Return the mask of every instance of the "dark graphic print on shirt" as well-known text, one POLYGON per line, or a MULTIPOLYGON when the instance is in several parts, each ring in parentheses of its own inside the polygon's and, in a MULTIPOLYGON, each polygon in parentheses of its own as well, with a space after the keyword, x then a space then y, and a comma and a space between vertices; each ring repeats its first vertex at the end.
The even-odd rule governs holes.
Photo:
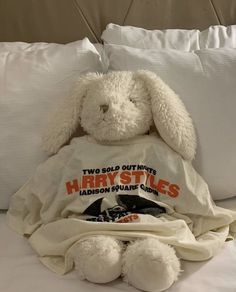
POLYGON ((137 221, 134 219, 138 219, 138 216, 133 216, 136 214, 148 214, 157 217, 161 215, 162 213, 166 213, 166 209, 155 202, 139 196, 135 195, 116 195, 115 199, 116 199, 117 204, 109 208, 103 210, 102 206, 104 198, 99 198, 88 207, 82 214, 87 215, 92 216, 86 219, 87 221, 104 222, 117 222, 121 223, 133 221, 137 221))

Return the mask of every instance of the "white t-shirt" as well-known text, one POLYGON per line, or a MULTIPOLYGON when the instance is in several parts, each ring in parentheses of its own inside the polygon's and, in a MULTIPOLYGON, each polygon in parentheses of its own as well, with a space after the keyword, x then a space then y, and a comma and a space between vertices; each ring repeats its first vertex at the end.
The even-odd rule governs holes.
POLYGON ((161 139, 153 135, 146 135, 123 141, 103 144, 96 142, 92 137, 88 136, 73 139, 70 145, 63 147, 58 153, 39 166, 32 178, 13 196, 8 214, 9 223, 18 233, 31 235, 29 240, 34 249, 38 252, 42 260, 48 267, 57 272, 64 273, 72 268, 72 261, 70 254, 77 242, 86 236, 94 234, 108 234, 124 240, 148 236, 157 237, 162 241, 174 246, 178 255, 182 258, 192 260, 204 260, 213 256, 222 245, 229 235, 229 224, 234 229, 236 214, 232 211, 215 206, 208 191, 208 186, 193 168, 190 162, 183 160, 181 156, 168 147, 161 139))

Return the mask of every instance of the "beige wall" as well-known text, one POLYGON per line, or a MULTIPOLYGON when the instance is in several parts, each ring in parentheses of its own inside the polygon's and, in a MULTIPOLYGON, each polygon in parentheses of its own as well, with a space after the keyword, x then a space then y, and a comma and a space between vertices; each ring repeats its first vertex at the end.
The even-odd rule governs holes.
POLYGON ((101 33, 107 24, 111 22, 123 25, 133 25, 151 29, 176 28, 194 28, 203 29, 215 24, 221 24, 225 25, 236 24, 236 0, 0 0, 0 41, 22 41, 33 42, 40 41, 64 43, 80 39, 87 35, 93 43, 99 41, 101 33))

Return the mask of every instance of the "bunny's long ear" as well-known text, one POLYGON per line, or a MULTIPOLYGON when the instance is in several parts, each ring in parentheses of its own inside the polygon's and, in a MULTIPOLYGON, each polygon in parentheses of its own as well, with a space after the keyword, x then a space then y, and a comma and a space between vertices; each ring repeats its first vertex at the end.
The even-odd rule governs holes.
POLYGON ((192 120, 189 115, 183 103, 173 90, 168 87, 155 73, 149 71, 143 70, 138 70, 137 74, 145 83, 151 97, 151 103, 154 122, 157 129, 160 135, 167 144, 178 153, 186 160, 193 160, 196 150, 196 136, 192 120))
POLYGON ((70 96, 66 98, 56 110, 50 119, 46 129, 42 136, 42 146, 45 151, 49 154, 53 154, 57 153, 61 146, 67 143, 71 137, 75 132, 79 124, 83 98, 85 97, 88 87, 93 81, 98 79, 102 75, 95 73, 89 73, 85 75, 80 77, 76 82, 73 90, 70 96))

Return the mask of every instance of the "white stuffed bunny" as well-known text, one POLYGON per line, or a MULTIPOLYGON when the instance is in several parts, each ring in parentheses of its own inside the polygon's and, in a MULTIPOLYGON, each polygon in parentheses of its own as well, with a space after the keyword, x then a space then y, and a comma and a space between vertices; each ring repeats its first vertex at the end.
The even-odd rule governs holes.
POLYGON ((135 136, 147 133, 154 122, 159 133, 165 142, 185 159, 191 160, 194 158, 196 147, 196 137, 192 121, 184 105, 177 95, 154 73, 144 70, 140 70, 136 72, 114 72, 104 75, 94 73, 90 73, 79 78, 72 94, 58 110, 56 114, 53 118, 43 138, 43 146, 48 153, 54 154, 69 140, 80 124, 87 133, 99 141, 114 141, 131 138, 135 136))
MULTIPOLYGON (((87 133, 99 144, 107 144, 118 141, 129 141, 132 145, 132 138, 141 137, 149 132, 152 126, 156 126, 158 133, 168 146, 185 159, 190 161, 194 158, 196 146, 196 139, 192 121, 183 104, 177 95, 159 78, 152 72, 141 70, 136 72, 112 72, 104 75, 92 73, 80 77, 77 82, 73 93, 57 111, 43 137, 44 148, 51 154, 57 153, 60 148, 68 142, 80 124, 87 133)), ((172 285, 178 278, 180 271, 180 263, 172 247, 162 242, 154 236, 149 236, 135 240, 130 243, 118 237, 103 234, 84 237, 77 245, 73 252, 75 265, 81 279, 86 279, 95 283, 104 283, 112 281, 122 275, 126 281, 135 287, 147 291, 163 291, 172 285)), ((109 163, 113 165, 113 155, 109 163)), ((156 140, 161 140, 157 136, 156 140)))

